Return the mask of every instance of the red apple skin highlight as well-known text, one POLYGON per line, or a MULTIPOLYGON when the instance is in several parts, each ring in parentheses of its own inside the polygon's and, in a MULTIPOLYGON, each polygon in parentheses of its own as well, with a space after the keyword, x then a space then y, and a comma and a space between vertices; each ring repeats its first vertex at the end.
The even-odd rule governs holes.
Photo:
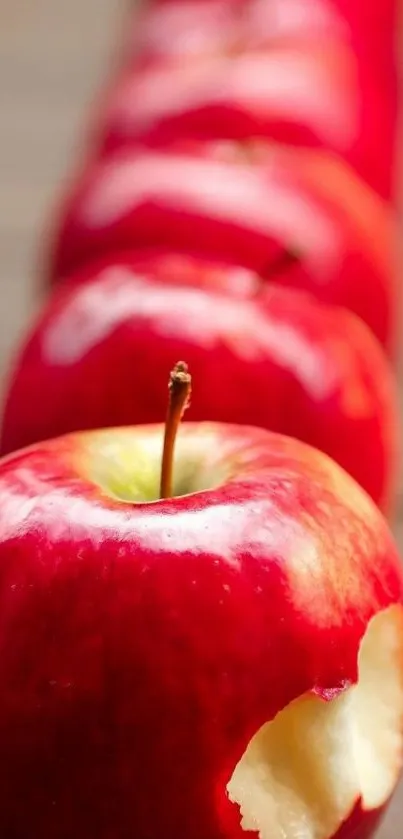
POLYGON ((322 305, 305 292, 261 284, 253 272, 201 261, 186 254, 124 254, 112 264, 106 260, 77 274, 75 280, 60 287, 29 336, 12 371, 2 425, 1 450, 4 454, 35 442, 76 430, 158 421, 165 414, 166 372, 177 358, 186 358, 198 384, 191 403, 189 418, 252 424, 293 436, 321 449, 342 465, 365 488, 384 511, 389 512, 394 497, 398 448, 398 413, 392 375, 380 347, 367 328, 347 311, 322 305))
POLYGON ((240 50, 233 55, 226 51, 188 58, 185 71, 183 59, 173 60, 169 58, 144 67, 125 67, 110 91, 99 115, 99 139, 102 152, 109 154, 124 146, 136 145, 140 140, 157 145, 175 139, 227 139, 249 141, 251 137, 263 137, 272 141, 305 145, 322 145, 325 137, 330 148, 340 151, 356 124, 357 96, 354 62, 344 44, 326 42, 326 47, 313 41, 280 43, 264 51, 240 50), (282 96, 283 85, 290 82, 290 77, 299 83, 296 95, 282 96), (267 90, 262 87, 262 74, 265 70, 267 90), (333 127, 336 115, 342 124, 333 127), (324 112, 326 102, 328 106, 327 119, 324 112), (292 110, 291 104, 295 99, 296 109, 292 110), (306 104, 305 112, 300 103, 306 104))
POLYGON ((56 282, 93 259, 138 247, 197 251, 209 258, 231 262, 254 270, 262 277, 272 279, 272 266, 284 248, 297 252, 301 259, 280 278, 283 284, 311 291, 322 302, 345 306, 360 316, 389 351, 393 351, 396 290, 393 280, 395 221, 391 209, 340 160, 323 152, 274 146, 218 142, 177 145, 161 150, 138 147, 94 164, 85 171, 55 215, 58 219, 50 235, 52 243, 48 266, 48 282, 56 282))
POLYGON ((128 29, 127 48, 125 52, 126 64, 132 60, 134 66, 148 65, 165 60, 180 59, 184 62, 208 52, 222 53, 233 45, 251 49, 270 48, 273 44, 292 41, 304 43, 313 39, 317 42, 348 41, 359 61, 376 67, 390 89, 396 78, 396 65, 394 51, 398 6, 395 0, 374 4, 368 14, 361 0, 353 3, 347 0, 274 0, 269 4, 258 2, 228 2, 224 0, 185 0, 165 0, 149 3, 140 10, 136 9, 133 19, 134 27, 128 29), (196 30, 198 39, 190 37, 196 30))
POLYGON ((206 2, 175 2, 153 3, 134 15, 133 30, 125 46, 120 75, 103 94, 95 116, 92 137, 97 154, 100 136, 107 153, 139 136, 163 142, 180 131, 181 136, 248 137, 264 134, 283 143, 322 144, 340 154, 377 191, 388 200, 394 197, 394 168, 391 164, 395 150, 398 115, 398 77, 395 44, 398 4, 393 0, 364 11, 361 0, 354 5, 347 0, 336 3, 319 0, 232 3, 210 0, 206 2), (232 67, 232 58, 244 64, 237 81, 230 68, 228 74, 215 67, 212 83, 208 82, 209 65, 228 60, 228 68, 232 67), (316 69, 304 67, 304 53, 312 57, 324 47, 325 52, 316 69), (255 71, 244 63, 256 56, 268 64, 256 71, 256 86, 251 82, 255 71), (158 95, 165 98, 166 118, 158 119, 158 95), (287 61, 290 50, 302 59, 302 68, 287 61), (145 76, 155 74, 155 83, 143 87, 145 76), (200 70, 208 75, 206 85, 200 82, 200 70), (182 86, 186 84, 186 99, 181 101, 182 86), (181 68, 181 79, 175 76, 175 66, 181 68), (131 75, 134 83, 126 85, 124 78, 131 75), (211 98, 211 91, 218 102, 215 108, 211 98), (136 77, 142 86, 136 93, 136 77), (164 77, 157 80, 157 75, 162 69, 164 77), (262 88, 262 79, 266 80, 266 92, 262 88))
MULTIPOLYGON (((29 816, 29 835, 49 839, 126 839, 130 836, 199 839, 245 839, 236 806, 226 797, 225 786, 250 737, 292 700, 311 691, 328 701, 357 681, 358 647, 371 618, 395 603, 403 625, 401 609, 403 594, 401 564, 385 521, 367 496, 332 461, 301 443, 259 430, 206 424, 185 424, 180 433, 183 446, 190 436, 196 437, 200 463, 207 462, 216 488, 155 503, 127 503, 112 497, 93 478, 102 468, 102 453, 115 443, 125 451, 125 436, 162 437, 162 428, 79 434, 45 443, 4 459, 0 464, 0 835, 26 839, 29 816)), ((362 810, 359 801, 336 837, 363 839, 371 836, 378 813, 362 810)))
POLYGON ((281 42, 259 50, 242 50, 234 55, 214 52, 174 61, 171 57, 143 66, 124 66, 121 73, 102 99, 90 132, 90 154, 109 156, 122 148, 135 146, 139 141, 152 146, 163 146, 177 139, 215 140, 219 138, 249 142, 251 137, 290 145, 324 148, 339 155, 374 189, 385 199, 390 200, 393 193, 392 160, 394 152, 397 120, 397 99, 395 85, 387 85, 375 73, 370 62, 357 62, 350 45, 341 40, 315 39, 314 32, 311 42, 306 39, 281 42))

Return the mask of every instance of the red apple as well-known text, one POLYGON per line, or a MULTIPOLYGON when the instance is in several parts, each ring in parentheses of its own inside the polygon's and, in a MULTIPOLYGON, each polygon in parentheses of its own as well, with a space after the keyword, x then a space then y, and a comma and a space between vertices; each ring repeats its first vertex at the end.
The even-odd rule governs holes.
POLYGON ((380 74, 386 72, 388 83, 396 79, 398 70, 396 34, 399 24, 399 0, 377 0, 369 5, 365 0, 330 0, 336 12, 347 25, 350 33, 352 45, 358 57, 363 61, 378 67, 380 74))
POLYGON ((141 69, 134 67, 123 74, 100 115, 101 138, 106 152, 141 139, 160 142, 180 136, 239 139, 260 135, 285 142, 310 143, 320 142, 343 152, 357 138, 359 117, 355 67, 351 55, 343 44, 297 43, 272 47, 266 51, 244 51, 236 54, 216 53, 203 55, 192 61, 163 61, 141 69))
MULTIPOLYGON (((350 150, 345 149, 354 164, 384 196, 390 198, 394 188, 394 171, 393 160, 398 118, 398 66, 396 46, 396 32, 398 28, 398 3, 394 0, 377 0, 369 5, 366 0, 272 0, 269 4, 263 0, 244 0, 237 2, 221 0, 167 0, 148 4, 139 14, 136 9, 133 26, 127 28, 132 32, 123 65, 139 69, 162 62, 179 61, 185 76, 189 76, 189 62, 202 60, 208 63, 212 58, 242 50, 269 50, 298 45, 308 46, 322 44, 331 52, 336 44, 347 47, 357 66, 361 102, 353 123, 349 117, 350 131, 358 123, 359 131, 350 150)), ((311 77, 312 95, 319 106, 325 94, 327 99, 322 115, 322 131, 326 132, 326 115, 330 123, 337 118, 331 101, 329 81, 314 93, 315 82, 311 77)), ((347 125, 340 127, 339 140, 348 138, 347 125)), ((303 106, 306 119, 312 103, 308 97, 303 106)), ((332 146, 337 137, 334 133, 333 140, 325 141, 332 146)), ((346 58, 339 61, 339 72, 346 58)), ((285 98, 293 97, 291 88, 285 98)), ((253 84, 244 78, 247 88, 253 84)), ((112 134, 107 141, 115 141, 112 134)), ((301 77, 297 83, 301 89, 301 77)))
POLYGON ((161 2, 149 2, 139 10, 135 9, 132 27, 127 27, 127 48, 124 59, 138 66, 170 59, 192 59, 205 53, 218 54, 241 46, 246 49, 268 47, 275 43, 292 41, 351 40, 351 27, 343 9, 343 15, 330 0, 271 0, 269 4, 264 0, 185 0, 165 0, 161 2))
POLYGON ((256 429, 211 424, 185 425, 178 438, 173 499, 157 500, 163 427, 153 426, 77 434, 36 446, 0 462, 0 836, 60 839, 156 839, 244 839, 248 836, 291 839, 369 839, 394 789, 401 768, 403 743, 403 585, 401 564, 386 522, 365 493, 327 457, 299 442, 256 429))
POLYGON ((358 100, 354 63, 344 45, 334 44, 323 46, 311 42, 301 46, 298 42, 264 51, 243 51, 234 55, 224 53, 203 55, 192 61, 163 61, 141 69, 134 67, 123 73, 101 116, 101 129, 107 151, 142 138, 157 140, 183 135, 216 138, 245 139, 260 135, 286 142, 312 142, 316 139, 344 151, 357 132, 358 100), (323 112, 327 105, 327 121, 323 112))
POLYGON ((2 434, 2 453, 51 437, 78 429, 156 421, 164 414, 164 384, 166 372, 178 356, 187 358, 199 382, 191 406, 191 418, 254 424, 300 438, 331 455, 364 486, 380 506, 387 510, 394 494, 397 459, 398 420, 395 399, 395 386, 382 350, 367 328, 346 310, 322 305, 307 293, 274 285, 260 292, 258 278, 242 268, 209 265, 186 255, 134 255, 90 267, 69 283, 62 284, 28 338, 13 369, 4 415, 2 434))
POLYGON ((106 94, 96 117, 92 140, 97 154, 109 154, 120 148, 132 145, 141 140, 149 144, 163 145, 178 138, 216 139, 221 138, 244 140, 258 136, 291 144, 326 147, 343 156, 369 184, 384 197, 390 198, 393 181, 392 166, 397 120, 397 100, 395 86, 386 83, 371 62, 358 62, 347 41, 315 38, 276 42, 254 51, 238 48, 233 54, 233 44, 223 45, 222 52, 210 52, 207 44, 205 53, 148 63, 142 67, 130 65, 106 94))
POLYGON ((312 40, 325 43, 340 41, 348 43, 362 67, 372 68, 385 91, 393 89, 396 97, 398 74, 396 34, 399 24, 399 4, 394 0, 377 0, 369 5, 367 0, 269 0, 192 0, 165 0, 146 4, 140 11, 136 8, 132 23, 128 21, 126 27, 126 42, 123 53, 123 64, 131 63, 139 67, 168 59, 188 61, 204 54, 217 54, 240 47, 244 49, 267 48, 282 42, 312 40))
POLYGON ((392 347, 395 315, 394 261, 395 219, 387 205, 336 158, 320 152, 267 145, 212 143, 157 151, 144 148, 103 161, 88 170, 60 209, 49 273, 54 282, 92 259, 139 246, 197 250, 207 257, 227 260, 254 269, 263 277, 272 273, 272 264, 285 247, 298 253, 301 260, 281 279, 285 284, 310 289, 321 301, 343 305, 359 314, 383 343, 392 347))

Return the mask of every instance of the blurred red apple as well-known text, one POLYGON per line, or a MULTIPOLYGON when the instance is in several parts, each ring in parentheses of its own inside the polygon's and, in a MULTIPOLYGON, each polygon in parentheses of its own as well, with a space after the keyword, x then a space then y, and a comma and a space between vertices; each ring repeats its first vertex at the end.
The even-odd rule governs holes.
POLYGON ((403 581, 399 557, 386 524, 373 503, 343 471, 322 454, 298 442, 255 429, 211 424, 185 424, 178 439, 173 498, 157 501, 163 429, 159 426, 83 433, 36 446, 0 462, 0 835, 12 838, 156 839, 244 839, 245 835, 291 839, 369 839, 396 785, 402 762, 403 688, 403 581))
POLYGON ((60 287, 28 338, 13 369, 6 405, 2 433, 2 453, 69 431, 95 427, 157 421, 164 414, 164 384, 167 370, 179 356, 187 358, 199 382, 191 404, 191 418, 254 424, 300 438, 326 452, 347 469, 386 511, 393 496, 397 461, 398 420, 395 401, 395 387, 384 354, 365 325, 344 309, 320 305, 310 294, 272 284, 261 291, 258 278, 248 270, 205 263, 185 255, 132 255, 90 267, 60 287))
POLYGON ((272 49, 266 52, 241 52, 237 54, 208 54, 193 61, 166 61, 141 69, 136 67, 123 74, 101 114, 101 134, 107 151, 143 138, 153 141, 190 136, 216 138, 243 139, 261 135, 284 142, 313 142, 317 140, 344 151, 357 132, 358 92, 355 85, 354 65, 344 48, 332 44, 324 46, 308 43, 302 46, 297 43, 272 49))
POLYGON ((314 38, 275 43, 255 51, 237 48, 234 55, 232 43, 223 46, 223 52, 210 52, 207 44, 205 53, 148 63, 143 67, 129 65, 102 99, 90 142, 95 143, 95 153, 111 154, 117 149, 139 142, 162 145, 179 138, 248 140, 254 136, 298 145, 319 146, 335 151, 348 161, 366 181, 384 197, 390 198, 393 181, 393 158, 397 119, 397 99, 394 91, 378 77, 377 68, 370 62, 358 62, 348 41, 314 38))
POLYGON ((339 41, 348 45, 362 68, 371 67, 384 90, 392 91, 397 96, 398 68, 396 35, 399 25, 399 5, 397 0, 375 0, 369 5, 366 0, 269 0, 205 0, 154 0, 135 10, 132 20, 127 22, 123 50, 123 65, 143 66, 163 60, 191 60, 198 57, 242 49, 266 49, 282 43, 301 42, 332 43, 339 41))
POLYGON ((299 261, 281 277, 282 283, 311 290, 321 301, 343 305, 359 314, 388 349, 393 346, 395 313, 394 262, 395 220, 387 205, 339 160, 322 152, 260 144, 209 143, 157 151, 141 147, 95 165, 86 171, 60 209, 53 235, 53 249, 50 259, 50 275, 54 282, 94 258, 141 246, 196 250, 208 257, 237 263, 270 277, 273 265, 284 248, 299 253, 299 261))
POLYGON ((347 25, 350 35, 352 46, 359 59, 376 67, 382 77, 386 72, 388 85, 396 81, 398 68, 396 46, 396 36, 399 23, 399 0, 375 0, 370 5, 364 0, 331 0, 334 10, 347 25))
POLYGON ((302 45, 294 43, 272 48, 265 52, 241 52, 237 54, 206 54, 192 61, 162 61, 142 69, 135 67, 123 74, 100 114, 100 131, 102 143, 107 152, 142 139, 159 142, 182 137, 245 139, 260 135, 285 142, 310 143, 319 142, 344 152, 354 140, 358 131, 359 103, 354 64, 343 45, 308 43, 302 45))
POLYGON ((266 48, 282 42, 305 41, 313 42, 343 40, 351 43, 351 29, 345 7, 341 12, 336 4, 327 0, 273 0, 269 3, 264 0, 175 0, 163 0, 159 2, 150 2, 134 11, 132 27, 126 26, 127 48, 124 52, 125 61, 138 66, 171 59, 181 59, 185 61, 207 53, 211 55, 230 51, 240 47, 244 49, 266 48))

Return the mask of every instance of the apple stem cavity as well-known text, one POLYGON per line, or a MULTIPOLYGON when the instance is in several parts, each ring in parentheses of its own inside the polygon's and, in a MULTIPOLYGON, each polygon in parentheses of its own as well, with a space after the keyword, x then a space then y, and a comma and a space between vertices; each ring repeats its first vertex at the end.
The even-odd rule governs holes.
POLYGON ((262 296, 262 292, 267 291, 266 283, 272 281, 278 281, 286 273, 288 269, 298 264, 301 260, 300 254, 297 250, 289 248, 283 248, 278 254, 274 260, 268 265, 259 269, 259 275, 261 282, 257 284, 253 295, 258 298, 262 296))
POLYGON ((279 275, 283 274, 287 269, 300 262, 300 254, 297 250, 290 248, 284 248, 279 253, 272 263, 268 266, 267 270, 263 272, 264 280, 277 279, 279 275))
POLYGON ((168 385, 169 395, 167 414, 165 424, 160 486, 160 499, 172 498, 174 447, 180 423, 184 413, 189 406, 191 393, 191 375, 189 374, 186 362, 179 361, 171 371, 168 385))

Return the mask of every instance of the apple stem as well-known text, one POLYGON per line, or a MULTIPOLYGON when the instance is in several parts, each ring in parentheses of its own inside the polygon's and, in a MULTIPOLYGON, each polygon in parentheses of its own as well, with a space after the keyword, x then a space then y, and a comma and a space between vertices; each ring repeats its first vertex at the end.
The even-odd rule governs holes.
POLYGON ((180 361, 175 366, 171 372, 168 385, 169 397, 165 426, 160 486, 160 498, 164 499, 172 497, 173 470, 174 450, 176 438, 180 423, 184 413, 189 406, 190 402, 191 388, 191 376, 188 371, 186 363, 180 361))

